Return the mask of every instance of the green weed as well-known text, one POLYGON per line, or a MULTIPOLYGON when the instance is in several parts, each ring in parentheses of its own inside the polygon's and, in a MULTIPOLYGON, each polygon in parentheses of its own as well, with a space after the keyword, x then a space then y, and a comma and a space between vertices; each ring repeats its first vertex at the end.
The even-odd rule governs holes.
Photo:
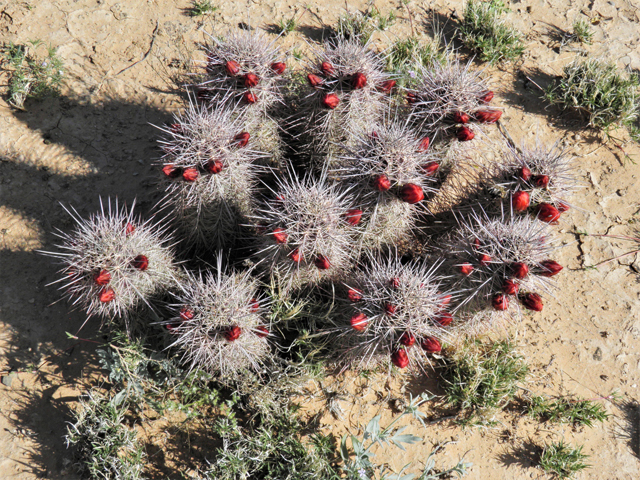
POLYGON ((404 40, 398 40, 390 47, 386 57, 386 70, 398 74, 400 79, 399 82, 401 86, 404 82, 403 80, 412 75, 412 71, 421 66, 428 67, 436 63, 441 63, 445 61, 447 54, 438 42, 434 42, 423 44, 415 37, 410 37, 404 40))
POLYGON ((337 25, 335 29, 338 36, 347 40, 353 39, 358 41, 363 45, 367 44, 375 31, 381 31, 386 30, 396 22, 396 13, 391 11, 384 16, 377 7, 372 6, 364 11, 345 12, 339 17, 337 25))
POLYGON ((593 33, 589 24, 586 20, 578 19, 573 24, 573 32, 570 37, 570 40, 573 41, 585 44, 591 44, 593 36, 593 33))
POLYGON ((546 445, 540 459, 539 465, 547 474, 553 474, 562 479, 566 478, 570 478, 576 473, 590 466, 582 462, 589 457, 582 453, 582 445, 574 448, 561 442, 546 445))
POLYGON ((189 11, 189 15, 194 17, 196 16, 200 16, 211 13, 215 12, 219 8, 213 5, 210 0, 194 0, 192 8, 189 11))
POLYGON ((277 24, 279 28, 282 35, 285 36, 292 32, 297 28, 298 24, 297 20, 294 16, 288 19, 284 19, 279 20, 277 24))
POLYGON ((574 400, 564 399, 550 400, 541 396, 534 396, 530 399, 527 409, 527 413, 530 417, 554 423, 565 423, 575 425, 581 425, 592 427, 594 422, 603 422, 609 417, 602 405, 588 400, 574 400))

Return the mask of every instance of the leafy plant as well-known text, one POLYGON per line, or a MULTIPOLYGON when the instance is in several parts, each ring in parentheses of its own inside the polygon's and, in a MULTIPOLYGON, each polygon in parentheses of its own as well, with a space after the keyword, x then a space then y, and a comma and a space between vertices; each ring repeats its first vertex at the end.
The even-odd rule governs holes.
POLYGON ((554 474, 561 479, 573 477, 574 474, 589 467, 590 466, 582 462, 589 456, 581 453, 583 446, 579 446, 574 448, 561 441, 546 445, 540 459, 540 466, 547 474, 554 474))
POLYGON ((294 15, 292 18, 286 19, 282 18, 277 24, 282 34, 286 36, 288 34, 292 32, 296 29, 298 24, 297 20, 294 15))
POLYGON ((601 422, 605 421, 609 416, 602 405, 588 400, 571 400, 563 398, 554 400, 550 400, 542 396, 534 396, 530 399, 527 409, 527 414, 533 418, 537 418, 554 423, 566 423, 576 425, 581 425, 592 427, 594 421, 601 422))
POLYGON ((588 22, 582 19, 577 19, 573 24, 573 32, 570 37, 570 40, 586 44, 591 44, 593 36, 593 33, 588 22))
POLYGON ((437 42, 422 44, 418 38, 414 37, 409 38, 396 41, 390 48, 386 58, 386 67, 388 71, 399 74, 399 82, 404 84, 403 77, 415 77, 414 69, 418 67, 429 67, 435 63, 443 63, 447 54, 442 50, 441 45, 437 42))
POLYGON ((219 7, 212 5, 211 0, 194 0, 192 8, 189 11, 190 16, 200 16, 211 13, 215 12, 219 7))
POLYGON ((4 47, 4 61, 9 65, 8 102, 16 108, 23 110, 25 101, 29 98, 40 99, 49 96, 56 96, 59 92, 59 88, 62 82, 64 73, 62 61, 57 57, 55 47, 46 47, 46 55, 42 55, 38 49, 45 44, 40 40, 31 40, 24 45, 10 43, 8 47, 4 47))
POLYGON ((372 7, 364 11, 345 12, 339 17, 336 29, 337 35, 346 40, 357 40, 363 45, 367 44, 374 32, 378 30, 382 31, 386 30, 395 23, 397 17, 393 10, 386 15, 382 14, 376 6, 370 6, 372 7))
POLYGON ((500 15, 507 11, 502 0, 491 0, 487 1, 469 0, 466 5, 459 31, 459 36, 466 47, 479 54, 481 60, 487 61, 492 65, 502 61, 512 61, 520 57, 525 50, 520 33, 504 22, 500 15))

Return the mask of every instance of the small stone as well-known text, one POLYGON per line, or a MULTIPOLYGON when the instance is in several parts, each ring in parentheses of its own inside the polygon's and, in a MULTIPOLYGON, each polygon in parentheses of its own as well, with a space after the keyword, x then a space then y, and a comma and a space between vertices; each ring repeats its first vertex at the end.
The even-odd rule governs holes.
POLYGON ((602 353, 602 349, 599 347, 597 347, 593 355, 593 359, 597 361, 601 361, 603 357, 602 353))

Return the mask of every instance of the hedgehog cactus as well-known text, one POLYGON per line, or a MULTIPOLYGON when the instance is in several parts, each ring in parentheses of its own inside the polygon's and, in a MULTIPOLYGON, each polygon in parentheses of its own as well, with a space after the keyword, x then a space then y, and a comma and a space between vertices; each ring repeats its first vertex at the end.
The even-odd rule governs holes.
POLYGON ((249 271, 227 273, 223 271, 219 255, 217 273, 208 272, 197 276, 189 274, 180 291, 176 296, 176 301, 171 307, 175 316, 165 322, 171 336, 175 338, 171 346, 178 347, 184 351, 183 360, 190 364, 192 368, 199 368, 215 375, 227 376, 245 369, 260 370, 263 365, 268 362, 271 354, 268 338, 271 326, 266 319, 267 303, 263 300, 259 300, 257 281, 251 277, 249 271))
POLYGON ((243 115, 239 115, 234 109, 220 105, 216 109, 191 104, 184 113, 176 116, 173 124, 162 129, 166 137, 159 142, 164 153, 162 170, 166 179, 166 194, 161 204, 170 207, 177 224, 190 243, 200 247, 217 247, 232 244, 241 232, 241 227, 254 210, 254 193, 260 168, 254 164, 261 155, 254 147, 255 141, 246 128, 243 115))
POLYGON ((385 261, 372 257, 365 268, 356 272, 345 283, 344 290, 338 300, 337 310, 341 313, 335 321, 336 325, 326 333, 336 340, 340 355, 340 363, 347 367, 368 368, 380 363, 386 364, 390 361, 400 369, 410 365, 414 368, 420 368, 427 359, 426 354, 435 352, 434 348, 438 338, 447 338, 452 318, 447 309, 452 297, 442 289, 442 279, 434 273, 438 265, 413 262, 403 265, 398 258, 391 257, 385 261))
POLYGON ((59 272, 64 276, 55 283, 61 283, 64 295, 87 312, 89 316, 97 315, 108 320, 121 317, 129 328, 129 317, 142 305, 150 306, 154 297, 176 287, 181 276, 165 228, 143 221, 133 214, 133 207, 128 211, 109 201, 105 207, 101 201, 101 211, 83 220, 75 210, 68 211, 78 225, 71 234, 60 232, 56 235, 63 240, 60 246, 64 253, 42 252, 62 260, 63 267, 59 272))
POLYGON ((258 240, 257 260, 263 268, 282 280, 286 288, 298 288, 306 284, 315 284, 326 278, 338 279, 350 267, 356 252, 354 247, 357 229, 354 219, 358 214, 353 207, 353 197, 347 190, 328 183, 325 176, 316 181, 310 177, 299 179, 290 170, 287 178, 278 181, 274 199, 265 202, 254 217, 258 230, 262 232, 258 240))

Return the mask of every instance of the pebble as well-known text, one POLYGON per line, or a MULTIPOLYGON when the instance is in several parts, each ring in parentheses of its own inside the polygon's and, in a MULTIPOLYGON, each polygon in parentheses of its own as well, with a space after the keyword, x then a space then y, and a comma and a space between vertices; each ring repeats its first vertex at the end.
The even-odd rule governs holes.
POLYGON ((601 361, 603 357, 602 354, 602 349, 599 347, 597 347, 593 355, 593 359, 597 361, 601 361))

